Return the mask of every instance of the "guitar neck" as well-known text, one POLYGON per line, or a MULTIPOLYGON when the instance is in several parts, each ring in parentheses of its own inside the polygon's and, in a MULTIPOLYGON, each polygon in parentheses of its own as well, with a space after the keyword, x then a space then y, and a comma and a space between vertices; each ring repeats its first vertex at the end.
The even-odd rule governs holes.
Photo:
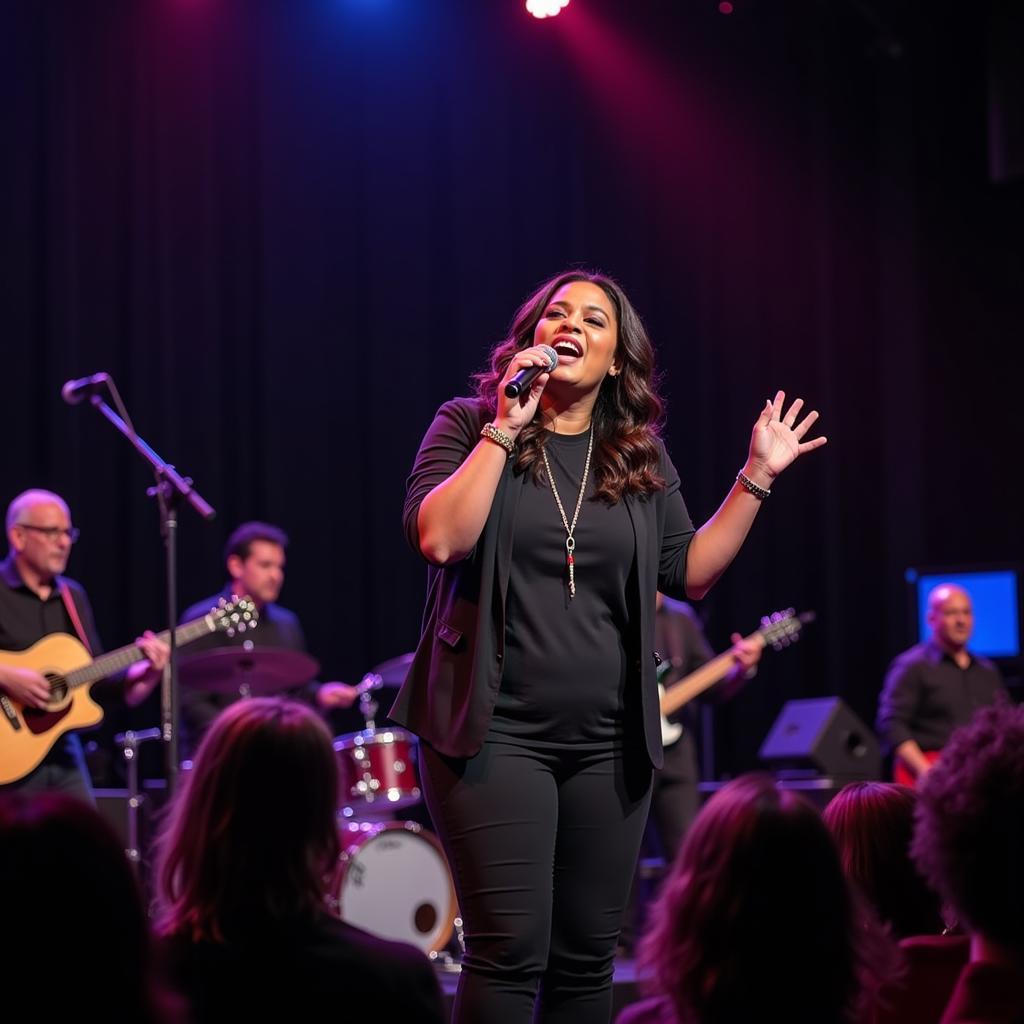
POLYGON ((717 656, 669 688, 661 701, 661 713, 666 716, 675 712, 728 675, 736 663, 736 658, 729 650, 717 656))
MULTIPOLYGON (((66 674, 64 678, 69 688, 73 688, 95 682, 119 672, 146 657, 145 653, 137 645, 132 644, 102 655, 83 667, 66 674)), ((177 627, 174 631, 175 645, 181 647, 215 630, 216 624, 212 615, 208 615, 177 627)), ((170 631, 166 630, 157 635, 159 639, 168 642, 170 637, 170 631)))

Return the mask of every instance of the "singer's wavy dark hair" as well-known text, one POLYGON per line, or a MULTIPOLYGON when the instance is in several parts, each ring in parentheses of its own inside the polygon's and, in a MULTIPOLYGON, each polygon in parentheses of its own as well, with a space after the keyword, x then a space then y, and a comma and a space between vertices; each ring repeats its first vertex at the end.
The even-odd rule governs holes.
MULTIPOLYGON (((617 282, 600 272, 576 269, 563 272, 545 282, 526 300, 514 316, 508 336, 491 351, 489 368, 475 376, 477 399, 493 412, 497 388, 516 352, 533 346, 535 329, 556 291, 572 282, 590 282, 603 290, 614 308, 618 329, 616 352, 620 372, 603 380, 593 412, 595 478, 597 486, 595 497, 612 505, 626 495, 648 495, 663 488, 665 483, 659 474, 659 438, 664 406, 657 392, 653 348, 640 317, 617 282)), ((542 449, 548 433, 539 415, 519 434, 514 464, 516 473, 530 471, 536 480, 543 479, 542 449)))

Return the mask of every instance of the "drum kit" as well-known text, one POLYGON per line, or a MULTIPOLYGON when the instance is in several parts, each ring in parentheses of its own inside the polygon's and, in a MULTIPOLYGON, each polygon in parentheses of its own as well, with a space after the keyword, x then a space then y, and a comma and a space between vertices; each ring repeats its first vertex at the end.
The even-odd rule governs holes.
MULTIPOLYGON (((461 952, 462 931, 451 874, 442 846, 432 833, 416 822, 391 820, 393 813, 422 802, 416 767, 416 738, 403 730, 374 723, 379 706, 373 696, 378 689, 400 687, 412 658, 410 653, 387 661, 366 674, 357 687, 365 729, 334 738, 339 777, 339 835, 341 852, 328 886, 328 906, 344 920, 382 937, 415 945, 442 968, 459 970, 455 956, 461 952)), ((246 645, 216 649, 182 659, 179 670, 181 685, 190 689, 242 697, 275 694, 317 677, 318 662, 305 653, 246 645)))

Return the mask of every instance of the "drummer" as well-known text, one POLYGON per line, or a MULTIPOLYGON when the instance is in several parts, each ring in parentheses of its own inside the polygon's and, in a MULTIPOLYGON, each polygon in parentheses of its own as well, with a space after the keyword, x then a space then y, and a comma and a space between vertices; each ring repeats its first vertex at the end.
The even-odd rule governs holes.
MULTIPOLYGON (((251 644, 254 650, 268 649, 307 652, 305 637, 297 614, 276 603, 284 582, 288 536, 280 527, 251 520, 238 526, 228 538, 224 554, 229 580, 221 592, 194 604, 183 613, 181 621, 189 621, 205 614, 223 597, 249 596, 259 610, 259 626, 255 632, 230 636, 222 632, 213 633, 190 644, 187 656, 215 648, 251 644)), ((208 726, 221 710, 239 698, 235 695, 205 692, 183 684, 181 695, 181 745, 184 753, 193 750, 208 726)), ((350 707, 358 694, 355 688, 344 683, 299 679, 287 693, 325 711, 350 707)))

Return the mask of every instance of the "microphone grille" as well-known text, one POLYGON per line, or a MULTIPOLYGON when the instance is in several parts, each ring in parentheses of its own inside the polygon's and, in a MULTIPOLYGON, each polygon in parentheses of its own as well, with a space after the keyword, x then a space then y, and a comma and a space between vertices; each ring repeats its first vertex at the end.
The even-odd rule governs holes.
POLYGON ((549 361, 549 364, 547 372, 550 372, 554 370, 558 364, 558 355, 556 351, 553 347, 546 345, 540 345, 539 348, 547 357, 549 361))

